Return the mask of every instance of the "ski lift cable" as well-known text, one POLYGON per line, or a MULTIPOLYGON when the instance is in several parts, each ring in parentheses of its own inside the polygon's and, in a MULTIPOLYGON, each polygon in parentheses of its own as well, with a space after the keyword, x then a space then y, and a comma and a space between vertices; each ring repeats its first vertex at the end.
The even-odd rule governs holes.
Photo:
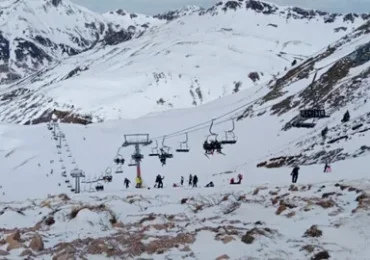
MULTIPOLYGON (((234 109, 227 112, 216 117, 211 120, 208 120, 190 127, 160 136, 150 139, 153 140, 158 140, 162 139, 165 135, 167 139, 170 138, 176 137, 182 135, 187 132, 188 133, 190 133, 205 129, 209 127, 209 124, 211 124, 213 119, 215 121, 227 116, 233 113, 235 113, 256 102, 260 100, 262 98, 257 98, 242 105, 234 109)), ((339 59, 318 68, 315 68, 311 73, 310 71, 309 75, 315 74, 319 71, 341 60, 339 59)), ((222 121, 222 122, 215 123, 214 125, 218 125, 233 119, 234 118, 239 116, 237 115, 233 116, 235 117, 231 117, 222 121)), ((254 110, 254 112, 262 111, 266 109, 270 108, 275 105, 273 104, 268 106, 254 110)), ((352 80, 350 79, 344 79, 346 80, 339 81, 338 84, 341 84, 347 81, 352 80)), ((303 89, 295 93, 295 95, 302 93, 305 89, 303 89)), ((290 82, 290 84, 292 84, 300 80, 301 79, 297 79, 295 80, 290 82)), ((245 113, 243 111, 241 114, 245 113)))
MULTIPOLYGON (((208 120, 198 124, 170 133, 164 135, 151 138, 152 141, 158 141, 166 137, 167 139, 183 135, 185 133, 191 133, 199 131, 208 128, 213 119, 215 121, 234 113, 234 116, 213 124, 215 125, 219 125, 228 121, 233 120, 244 113, 244 109, 238 116, 237 112, 254 103, 260 100, 263 97, 259 97, 240 106, 216 117, 211 120, 208 120)), ((318 68, 316 68, 312 71, 307 74, 311 75, 327 67, 328 67, 342 59, 340 58, 318 68)), ((268 106, 254 110, 254 112, 262 111, 272 107, 274 104, 268 106)), ((299 81, 301 79, 297 78, 289 83, 292 84, 299 81)), ((350 80, 349 78, 345 80, 339 81, 337 85, 345 82, 350 80)), ((295 95, 299 94, 305 90, 305 88, 295 93, 295 95)), ((118 153, 121 148, 121 146, 118 150, 118 153)))

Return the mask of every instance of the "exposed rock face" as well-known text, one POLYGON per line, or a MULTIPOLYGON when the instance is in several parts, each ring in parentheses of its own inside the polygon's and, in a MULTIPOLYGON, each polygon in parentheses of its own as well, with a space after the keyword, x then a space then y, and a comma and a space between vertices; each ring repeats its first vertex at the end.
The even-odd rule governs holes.
POLYGON ((32 250, 36 251, 40 251, 44 250, 44 245, 43 241, 41 237, 37 232, 32 238, 31 242, 29 246, 32 250))
POLYGON ((6 251, 7 249, 7 251, 11 251, 11 250, 20 248, 24 246, 21 242, 20 232, 18 229, 16 232, 6 237, 6 241, 8 244, 6 251))

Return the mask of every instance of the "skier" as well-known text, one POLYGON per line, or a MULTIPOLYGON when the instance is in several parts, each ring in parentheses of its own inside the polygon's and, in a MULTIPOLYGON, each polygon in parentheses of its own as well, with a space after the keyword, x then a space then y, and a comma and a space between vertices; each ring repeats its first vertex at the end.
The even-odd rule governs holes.
POLYGON ((189 181, 188 182, 189 186, 192 186, 193 182, 193 177, 191 173, 189 176, 189 181))
POLYGON ((182 187, 184 182, 184 177, 182 175, 181 177, 181 180, 180 183, 182 187))
POLYGON ((159 174, 156 176, 154 188, 158 188, 160 179, 161 179, 161 177, 159 174))
POLYGON ((331 172, 331 166, 327 163, 325 163, 324 169, 324 173, 331 172))
POLYGON ((125 188, 129 188, 129 184, 132 182, 128 179, 126 177, 124 180, 124 185, 127 187, 125 188))
POLYGON ((194 175, 193 180, 193 187, 197 187, 198 179, 197 175, 194 175))
POLYGON ((157 188, 163 188, 163 181, 164 177, 162 177, 162 176, 158 174, 156 178, 157 188))
POLYGON ((206 187, 208 188, 209 187, 214 187, 214 183, 212 181, 205 186, 206 187))
POLYGON ((299 169, 301 169, 297 166, 296 165, 293 169, 293 170, 291 174, 292 178, 292 182, 295 183, 297 182, 298 177, 299 173, 299 169))

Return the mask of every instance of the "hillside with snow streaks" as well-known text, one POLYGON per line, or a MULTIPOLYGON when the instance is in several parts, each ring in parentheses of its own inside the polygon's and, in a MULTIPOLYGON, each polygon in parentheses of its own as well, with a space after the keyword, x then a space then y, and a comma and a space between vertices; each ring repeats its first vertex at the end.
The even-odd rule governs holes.
MULTIPOLYGON (((70 124, 61 124, 60 128, 66 136, 66 149, 60 152, 55 147, 55 142, 44 124, 31 126, 3 126, 4 157, 0 161, 7 171, 22 175, 30 171, 36 173, 16 181, 36 184, 48 174, 51 169, 62 169, 70 172, 75 166, 74 162, 88 173, 90 179, 98 179, 110 166, 114 171, 113 157, 123 141, 122 134, 147 132, 161 147, 163 135, 167 136, 164 144, 176 149, 188 131, 191 152, 187 154, 176 154, 174 159, 169 159, 165 167, 161 166, 158 158, 146 157, 143 166, 150 176, 148 185, 153 182, 155 174, 160 173, 166 175, 166 182, 171 184, 179 181, 179 176, 186 176, 190 173, 201 173, 206 182, 212 180, 214 174, 241 170, 252 175, 256 174, 256 166, 271 168, 290 166, 295 163, 302 165, 330 163, 368 155, 370 150, 368 119, 369 104, 367 92, 370 61, 369 57, 370 21, 311 58, 295 66, 280 78, 266 85, 250 88, 194 108, 180 109, 157 113, 137 119, 112 121, 85 126, 70 124), (227 156, 218 155, 212 156, 212 164, 204 154, 202 145, 209 132, 209 128, 212 118, 218 118, 212 131, 218 133, 221 140, 225 131, 232 128, 230 117, 236 118, 235 133, 239 138, 236 145, 225 145, 223 151, 227 156), (297 128, 293 126, 300 109, 312 107, 317 93, 320 98, 318 102, 326 111, 330 117, 317 120, 306 120, 317 124, 314 128, 297 128), (342 123, 342 117, 346 110, 350 111, 351 117, 348 122, 342 123), (327 136, 323 138, 320 132, 328 126, 327 136), (201 123, 201 129, 190 127, 201 123), (317 74, 314 84, 310 84, 314 78, 315 70, 317 74), (50 164, 50 160, 54 160, 56 164, 50 164)), ((114 191, 121 187, 123 179, 118 175, 119 181, 109 185, 107 189, 114 191)), ((49 184, 45 190, 40 190, 40 196, 54 192, 55 187, 49 184)), ((120 152, 129 162, 133 150, 128 148, 120 152)), ((11 197, 17 197, 10 185, 3 185, 9 187, 3 191, 11 197)), ((135 171, 127 168, 130 178, 134 177, 135 171)), ((150 154, 151 147, 144 147, 144 154, 150 154)), ((19 109, 16 102, 10 111, 19 109)), ((64 191, 65 187, 60 186, 60 192, 64 191)), ((61 116, 56 111, 55 116, 61 116)))
MULTIPOLYGON (((287 60, 287 68, 271 79, 266 78, 246 86, 246 79, 234 95, 204 96, 204 104, 188 108, 162 111, 142 101, 141 94, 155 100, 167 93, 180 92, 183 105, 189 86, 165 73, 149 74, 154 67, 171 71, 188 70, 181 78, 190 82, 191 73, 200 73, 197 82, 203 90, 202 79, 214 80, 210 92, 217 91, 217 86, 238 76, 240 63, 245 71, 251 68, 244 60, 252 54, 231 55, 226 51, 218 51, 229 44, 235 44, 234 31, 247 32, 231 18, 242 19, 244 10, 215 13, 190 8, 187 14, 176 19, 161 17, 157 28, 151 28, 138 38, 114 46, 102 45, 66 59, 10 86, 2 86, 0 120, 21 123, 33 118, 35 125, 0 124, 0 255, 15 260, 22 258, 52 260, 79 259, 205 259, 216 260, 269 259, 365 259, 370 255, 369 246, 370 237, 365 227, 369 226, 370 192, 368 165, 370 146, 369 90, 370 64, 370 21, 327 45, 322 39, 322 50, 302 45, 284 47, 292 52, 302 47, 304 58, 292 67, 287 60), (152 145, 143 147, 142 173, 144 189, 135 189, 136 168, 130 166, 133 147, 122 147, 123 134, 148 133, 153 141, 152 145), (236 145, 223 145, 222 154, 204 155, 203 144, 211 130, 223 141, 225 132, 232 128, 232 118, 235 122, 236 145), (323 107, 329 118, 304 120, 298 116, 302 108, 323 107), (150 157, 156 144, 169 147, 174 156, 163 166, 157 157, 150 157), (192 65, 179 62, 176 55, 198 52, 195 64, 208 65, 208 69, 190 70, 192 65), (139 118, 115 120, 86 125, 80 125, 97 119, 118 118, 130 112, 144 115, 149 107, 153 113, 139 118), (73 194, 74 180, 70 174, 76 167, 84 172, 81 194, 73 194), (224 32, 230 37, 219 38, 212 25, 217 18, 233 30, 224 32), (53 131, 42 121, 49 121, 52 114, 61 121, 81 124, 57 123, 54 133, 63 134, 60 139, 53 136, 53 131), (290 185, 293 164, 300 164, 298 184, 290 185), (116 174, 117 166, 113 160, 118 156, 126 158, 122 174, 116 174), (164 189, 153 189, 157 173, 164 176, 164 189), (188 174, 199 176, 198 187, 188 187, 188 174), (188 134, 189 153, 176 152, 188 134), (236 178, 240 172, 244 177, 241 185, 229 185, 230 178, 236 178), (209 30, 197 32, 185 25, 191 22, 209 30), (190 48, 182 40, 191 35, 198 42, 190 48), (298 123, 316 123, 312 128, 296 127, 298 123), (208 60, 214 53, 224 67, 208 60), (125 178, 132 180, 129 189, 122 187, 125 178), (330 163, 332 171, 324 173, 324 163, 330 163), (345 122, 341 122, 347 109, 351 117, 345 122), (164 54, 155 54, 161 50, 171 50, 166 59, 164 54), (123 74, 129 66, 138 73, 123 74), (152 78, 156 79, 152 86, 142 89, 152 78), (183 175, 185 186, 175 187, 183 175), (112 176, 112 182, 103 182, 103 176, 112 176), (180 24, 184 29, 175 36, 174 32, 180 24), (96 192, 97 185, 105 187, 103 192, 96 192), (216 187, 204 187, 212 181, 216 187), (135 91, 136 99, 132 98, 131 91, 135 91), (211 122, 215 117, 214 126, 210 129, 211 122), (228 66, 237 72, 225 70, 228 66), (85 118, 77 115, 89 113, 85 118)), ((254 52, 266 54, 265 49, 271 47, 270 40, 255 38, 254 52)), ((283 66, 280 62, 266 63, 275 55, 269 54, 265 61, 257 57, 252 61, 261 68, 268 65, 283 66)), ((129 19, 121 10, 105 16, 123 15, 120 19, 129 19)), ((330 22, 321 29, 330 36, 330 22)), ((289 22, 281 26, 293 30, 293 20, 289 22)), ((252 40, 239 43, 241 48, 252 40)), ((283 41, 290 40, 287 33, 283 41)))
MULTIPOLYGON (((94 48, 64 59, 56 65, 47 67, 16 82, 2 87, 1 120, 14 123, 46 122, 55 108, 68 122, 86 123, 121 118, 135 118, 154 112, 158 112, 176 108, 186 108, 200 105, 277 78, 290 69, 294 60, 299 63, 359 26, 370 17, 366 15, 339 15, 316 11, 308 11, 297 8, 280 7, 256 1, 228 1, 206 10, 190 7, 182 9, 171 16, 165 15, 148 18, 156 28, 149 28, 137 38, 111 46, 97 44, 94 48), (21 108, 18 110, 12 109, 13 105, 21 108)), ((119 17, 116 19, 131 19, 123 10, 103 15, 106 17, 119 17)))
POLYGON ((124 20, 118 14, 107 16, 94 13, 84 8, 71 3, 67 0, 49 0, 45 1, 39 0, 9 0, 1 2, 0 31, 0 41, 1 45, 0 54, 1 59, 0 78, 0 83, 8 83, 25 77, 61 62, 64 58, 78 54, 102 44, 115 44, 133 38, 150 26, 152 21, 157 19, 148 19, 144 16, 133 14, 124 20), (147 27, 142 27, 143 23, 147 27))
POLYGON ((295 67, 281 78, 269 84, 268 93, 260 99, 252 103, 238 119, 242 120, 247 117, 264 117, 277 116, 280 120, 281 129, 279 135, 290 135, 295 132, 308 131, 294 126, 298 123, 314 123, 315 127, 308 130, 310 134, 302 140, 296 141, 295 145, 298 150, 285 149, 279 152, 277 157, 270 157, 268 161, 260 162, 259 167, 280 167, 286 165, 292 165, 296 163, 305 164, 312 164, 330 162, 367 155, 370 150, 368 140, 369 122, 369 98, 368 91, 370 79, 370 23, 368 22, 328 47, 325 51, 295 67), (321 108, 326 110, 328 118, 320 119, 305 119, 299 117, 299 109, 321 108), (350 111, 350 117, 348 121, 342 122, 345 111, 350 111), (322 132, 327 127, 326 134, 322 132))

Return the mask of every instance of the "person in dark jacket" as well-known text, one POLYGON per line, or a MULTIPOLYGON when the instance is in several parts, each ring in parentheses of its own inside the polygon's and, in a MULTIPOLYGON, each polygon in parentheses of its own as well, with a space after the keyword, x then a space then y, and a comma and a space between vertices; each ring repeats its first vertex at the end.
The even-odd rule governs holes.
POLYGON ((128 179, 126 177, 124 180, 124 185, 127 187, 125 188, 129 188, 129 184, 132 182, 128 179))
POLYGON ((164 177, 162 177, 162 176, 158 174, 156 178, 157 188, 163 188, 163 181, 164 177))
POLYGON ((292 178, 292 182, 295 183, 297 182, 298 177, 299 173, 299 169, 301 169, 297 166, 296 165, 293 169, 291 174, 292 178))
POLYGON ((192 182, 193 180, 193 187, 197 187, 198 179, 197 175, 194 175, 192 182))
POLYGON ((184 183, 184 178, 185 177, 181 176, 181 180, 180 183, 182 187, 184 183))
POLYGON ((188 182, 189 186, 192 186, 193 182, 193 177, 191 173, 189 176, 189 178, 188 182))

